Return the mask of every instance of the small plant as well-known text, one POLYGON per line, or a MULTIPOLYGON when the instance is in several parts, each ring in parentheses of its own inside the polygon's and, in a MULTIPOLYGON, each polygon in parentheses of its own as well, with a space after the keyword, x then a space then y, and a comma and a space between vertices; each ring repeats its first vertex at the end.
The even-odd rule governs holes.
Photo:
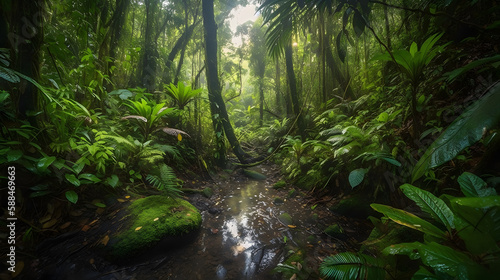
POLYGON ((135 119, 140 128, 145 141, 149 140, 152 133, 161 130, 166 133, 172 135, 177 136, 179 140, 183 140, 181 134, 188 135, 187 133, 181 130, 170 128, 165 126, 161 127, 161 118, 166 115, 173 112, 173 108, 164 107, 165 103, 158 104, 154 103, 151 104, 144 99, 142 99, 139 101, 128 100, 130 104, 124 103, 130 110, 133 115, 122 117, 122 120, 131 119, 135 119))
POLYGON ((184 83, 179 81, 176 87, 173 83, 168 84, 170 85, 165 85, 165 88, 168 95, 174 99, 179 109, 180 110, 184 110, 185 106, 195 98, 202 90, 201 88, 195 90, 190 87, 192 86, 185 86, 184 83))
POLYGON ((169 166, 165 164, 161 164, 157 171, 155 175, 151 174, 147 175, 146 180, 155 187, 161 191, 166 195, 172 197, 181 197, 182 191, 178 188, 180 181, 176 176, 173 170, 169 166))

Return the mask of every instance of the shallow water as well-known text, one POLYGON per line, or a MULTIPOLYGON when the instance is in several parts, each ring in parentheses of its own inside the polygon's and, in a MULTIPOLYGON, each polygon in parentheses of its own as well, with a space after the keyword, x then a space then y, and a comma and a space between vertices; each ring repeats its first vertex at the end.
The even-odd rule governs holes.
POLYGON ((202 212, 203 220, 202 229, 194 242, 182 248, 170 253, 174 256, 169 262, 147 278, 160 274, 168 275, 168 279, 271 279, 270 271, 282 260, 284 243, 284 236, 288 230, 276 217, 283 211, 280 207, 273 204, 273 190, 267 181, 244 180, 240 182, 236 181, 225 182, 222 184, 231 184, 230 188, 223 187, 227 190, 225 195, 217 197, 213 202, 213 206, 223 210, 217 214, 210 214, 208 210, 202 212))
POLYGON ((109 228, 101 227, 93 233, 76 232, 76 235, 65 241, 51 244, 41 257, 36 276, 27 276, 21 279, 83 279, 87 280, 142 279, 230 280, 235 279, 281 279, 280 275, 272 273, 273 269, 287 257, 300 250, 307 258, 301 265, 305 270, 316 271, 319 264, 326 255, 352 248, 350 244, 358 243, 352 236, 359 235, 352 229, 344 240, 328 237, 322 232, 328 224, 338 223, 345 228, 359 226, 358 222, 338 217, 327 210, 326 206, 321 205, 314 209, 301 197, 287 198, 288 190, 277 191, 271 187, 276 182, 278 171, 261 167, 254 170, 267 175, 271 174, 271 178, 260 181, 249 179, 236 172, 226 177, 222 176, 209 186, 216 191, 210 200, 199 194, 190 196, 188 200, 200 209, 203 219, 200 231, 193 237, 192 242, 183 245, 176 249, 158 249, 134 259, 126 265, 118 265, 107 262, 92 249, 92 244, 99 243, 101 238, 109 228), (292 226, 278 219, 279 215, 286 212, 292 217, 292 226), (283 201, 278 204, 273 203, 277 196, 283 201))

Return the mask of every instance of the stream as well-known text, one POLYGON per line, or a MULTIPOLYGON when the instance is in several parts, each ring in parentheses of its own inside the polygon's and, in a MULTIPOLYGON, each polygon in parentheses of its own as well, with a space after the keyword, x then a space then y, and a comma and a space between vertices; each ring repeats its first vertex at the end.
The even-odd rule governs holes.
MULTIPOLYGON (((223 280, 238 279, 282 279, 281 275, 271 271, 291 255, 300 251, 303 257, 302 269, 314 272, 323 258, 331 254, 353 248, 361 238, 349 237, 350 232, 353 236, 360 235, 350 228, 362 227, 363 221, 347 221, 342 217, 335 221, 335 215, 327 210, 325 206, 311 207, 303 196, 288 198, 288 188, 276 190, 271 187, 278 179, 278 168, 270 166, 263 166, 252 169, 268 176, 266 180, 255 180, 247 178, 237 171, 221 176, 209 185, 214 191, 214 195, 209 199, 200 194, 190 195, 187 199, 199 209, 203 218, 201 229, 191 242, 176 249, 148 256, 125 266, 111 264, 101 259, 90 250, 85 249, 69 256, 61 257, 57 266, 43 270, 52 271, 37 279, 97 279, 101 280, 124 279, 211 279, 223 280), (323 231, 332 221, 345 227, 346 235, 335 238, 325 235, 323 231), (285 212, 292 216, 292 225, 278 217, 285 212)), ((73 238, 75 243, 84 241, 73 238)), ((66 250, 71 245, 65 244, 66 250)))

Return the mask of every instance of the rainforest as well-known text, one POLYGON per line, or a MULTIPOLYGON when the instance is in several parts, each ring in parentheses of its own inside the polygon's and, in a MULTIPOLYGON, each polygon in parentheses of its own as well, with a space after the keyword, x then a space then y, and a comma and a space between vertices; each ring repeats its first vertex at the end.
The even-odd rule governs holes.
POLYGON ((0 279, 80 279, 84 280, 145 279, 290 279, 497 279, 500 272, 500 4, 495 0, 323 0, 0 0, 0 269, 0 279))

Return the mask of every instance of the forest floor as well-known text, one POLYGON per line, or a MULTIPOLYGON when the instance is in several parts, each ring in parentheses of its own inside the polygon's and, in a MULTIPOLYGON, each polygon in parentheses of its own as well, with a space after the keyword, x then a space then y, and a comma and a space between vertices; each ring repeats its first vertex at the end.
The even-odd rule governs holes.
POLYGON ((70 212, 67 218, 71 225, 39 243, 30 260, 25 261, 25 267, 18 279, 208 279, 288 279, 295 274, 301 279, 317 279, 318 266, 325 257, 339 252, 357 250, 360 242, 368 236, 370 228, 369 221, 336 215, 328 208, 340 199, 333 197, 322 197, 320 202, 314 197, 290 186, 278 189, 272 187, 281 177, 279 167, 268 163, 251 169, 266 175, 266 180, 254 180, 247 177, 241 169, 222 171, 212 176, 212 181, 185 180, 184 188, 202 189, 210 187, 214 194, 209 198, 200 193, 185 195, 186 199, 201 211, 203 219, 202 228, 191 243, 166 251, 152 250, 125 263, 115 264, 105 260, 96 248, 106 243, 106 234, 113 230, 112 221, 120 218, 121 211, 127 207, 133 198, 125 194, 104 199, 107 208, 100 208, 84 202, 70 212), (343 230, 333 236, 324 233, 329 225, 338 225, 343 230), (283 274, 273 273, 273 269, 280 263, 289 266, 281 266, 283 274), (291 219, 286 219, 286 212, 291 219))

